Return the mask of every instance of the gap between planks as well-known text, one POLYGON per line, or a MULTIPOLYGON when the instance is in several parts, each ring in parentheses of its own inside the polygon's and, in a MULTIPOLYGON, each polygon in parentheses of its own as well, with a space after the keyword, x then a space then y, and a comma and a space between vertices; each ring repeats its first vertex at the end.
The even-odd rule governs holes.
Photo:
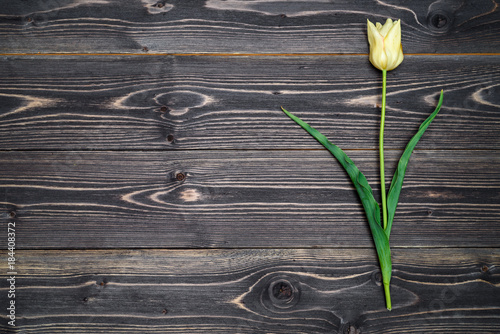
MULTIPOLYGON (((64 247, 66 248, 38 247, 31 247, 19 249, 19 251, 25 252, 28 251, 123 251, 127 250, 144 251, 214 251, 221 250, 226 251, 265 250, 302 250, 306 251, 311 250, 351 250, 355 251, 360 250, 375 250, 374 246, 346 247, 348 246, 323 246, 301 247, 279 246, 281 247, 269 246, 241 247, 172 247, 168 248, 162 247, 135 247, 112 247, 108 248, 104 247, 76 248, 64 247)), ((497 249, 500 247, 494 246, 460 246, 462 247, 452 246, 448 247, 444 246, 391 246, 391 250, 416 250, 421 249, 441 251, 444 250, 454 250, 475 249, 479 250, 490 249, 497 249)))
MULTIPOLYGON (((47 149, 8 149, 4 150, 0 149, 0 153, 21 152, 97 152, 101 153, 110 152, 134 152, 132 153, 144 152, 148 153, 155 152, 159 153, 170 152, 200 152, 204 151, 241 152, 250 152, 254 151, 265 152, 279 152, 302 151, 310 152, 321 151, 325 151, 325 148, 277 148, 279 149, 267 148, 197 148, 171 149, 162 149, 158 148, 148 149, 131 148, 121 149, 100 149, 96 148, 84 149, 80 148, 76 149, 62 149, 51 148, 47 149)), ((415 148, 412 152, 425 151, 443 151, 447 152, 452 151, 467 152, 498 151, 497 149, 483 148, 462 149, 454 148, 415 148)), ((353 152, 378 152, 379 148, 343 148, 342 150, 346 153, 353 152)), ((384 152, 397 151, 403 152, 404 148, 385 148, 384 152)))
MULTIPOLYGON (((319 57, 330 56, 334 57, 353 56, 362 56, 366 57, 370 54, 358 53, 154 53, 146 51, 142 53, 39 53, 0 53, 0 56, 177 56, 181 57, 183 56, 228 57, 297 57, 301 56, 312 57, 319 57)), ((405 56, 500 56, 500 53, 405 53, 405 56)))

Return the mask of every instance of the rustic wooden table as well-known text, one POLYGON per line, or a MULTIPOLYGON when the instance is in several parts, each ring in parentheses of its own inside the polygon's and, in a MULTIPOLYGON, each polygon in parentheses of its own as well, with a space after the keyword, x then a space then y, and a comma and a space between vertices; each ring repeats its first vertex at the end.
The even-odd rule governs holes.
POLYGON ((7 333, 500 333, 500 17, 498 1, 376 1, 276 0, 64 0, 0 1, 0 186, 1 194, 0 332, 7 333), (378 134, 382 74, 367 61, 366 19, 382 22, 388 17, 402 20, 405 61, 388 75, 388 103, 386 131, 386 171, 388 183, 403 147, 434 108, 441 88, 445 93, 443 108, 418 145, 410 161, 391 237, 393 262, 392 311, 386 311, 377 257, 362 206, 346 173, 327 151, 279 110, 282 105, 318 129, 347 152, 365 174, 379 199, 378 134), (9 245, 16 250, 9 262, 9 245))

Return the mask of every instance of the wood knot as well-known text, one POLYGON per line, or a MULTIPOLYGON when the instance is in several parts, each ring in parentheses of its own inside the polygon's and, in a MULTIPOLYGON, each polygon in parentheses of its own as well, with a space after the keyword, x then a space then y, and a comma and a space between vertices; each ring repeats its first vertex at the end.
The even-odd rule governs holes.
POLYGON ((452 14, 446 11, 442 10, 436 10, 429 13, 427 20, 428 26, 431 31, 439 33, 444 33, 448 32, 451 28, 453 20, 452 14))
POLYGON ((377 270, 372 273, 371 278, 372 282, 374 282, 377 286, 381 286, 382 284, 382 275, 380 271, 378 270, 377 270))
POLYGON ((300 294, 298 287, 298 282, 294 284, 291 280, 283 278, 276 278, 269 283, 267 287, 267 298, 263 298, 264 302, 268 308, 274 308, 283 309, 290 308, 296 305, 299 300, 300 294))
POLYGON ((343 324, 340 328, 339 333, 346 334, 359 334, 361 333, 359 329, 358 329, 353 325, 349 323, 345 323, 347 324, 343 324))
POLYGON ((105 278, 103 278, 102 281, 99 282, 98 285, 104 287, 108 284, 108 280, 105 278))
POLYGON ((272 288, 272 294, 276 299, 281 300, 286 300, 292 298, 293 293, 292 288, 288 282, 284 281, 280 281, 276 283, 275 283, 272 288))

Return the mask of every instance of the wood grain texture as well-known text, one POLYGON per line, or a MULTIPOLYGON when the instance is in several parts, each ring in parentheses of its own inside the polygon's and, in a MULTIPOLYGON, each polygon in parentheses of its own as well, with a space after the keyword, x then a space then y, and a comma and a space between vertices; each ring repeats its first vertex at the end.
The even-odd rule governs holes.
POLYGON ((0 309, 0 332, 25 334, 92 333, 332 333, 347 334, 454 333, 500 333, 500 38, 499 1, 293 0, 0 0, 0 225, 16 223, 16 327, 7 326, 8 289, 5 233, 0 239, 0 309), (318 129, 349 154, 365 174, 379 199, 378 140, 382 75, 369 64, 365 20, 383 21, 388 17, 402 19, 404 62, 388 76, 388 105, 385 146, 387 183, 403 147, 435 106, 440 89, 445 91, 443 108, 418 145, 410 161, 391 237, 393 268, 392 290, 393 312, 385 309, 379 266, 366 218, 349 178, 332 156, 279 110, 282 105, 318 129))
MULTIPOLYGON (((371 66, 366 56, 318 57, 112 57, 44 57, 2 57, 0 61, 0 147, 4 150, 66 150, 225 149, 321 148, 319 144, 280 111, 281 105, 311 124, 344 149, 377 149, 380 112, 381 74, 371 66)), ((440 90, 445 89, 443 109, 426 133, 417 148, 452 149, 500 149, 500 96, 499 91, 500 63, 498 56, 408 56, 399 68, 388 75, 388 108, 386 126, 386 149, 402 148, 416 131, 421 122, 434 110, 440 90)))
POLYGON ((0 53, 68 52, 77 53, 131 53, 152 52, 187 53, 368 53, 366 37, 366 19, 383 22, 388 17, 403 20, 403 44, 406 53, 464 53, 499 52, 500 16, 497 2, 489 0, 461 1, 441 1, 427 0, 402 3, 396 0, 374 1, 279 0, 275 1, 208 0, 45 0, 16 1, 2 0, 0 4, 0 53))
MULTIPOLYGON (((3 220, 16 221, 20 248, 180 248, 309 247, 372 247, 372 241, 362 207, 345 172, 326 150, 310 151, 274 151, 99 152, 2 152, 0 160, 3 220), (16 217, 8 216, 12 210, 16 217)), ((446 151, 415 151, 410 162, 391 237, 393 247, 498 247, 500 238, 500 156, 497 151, 446 151)), ((348 153, 366 175, 378 199, 378 159, 376 151, 349 151, 348 153)), ((399 157, 400 151, 387 151, 386 156, 387 184, 399 157)), ((0 239, 0 245, 6 248, 6 239, 0 239)))
MULTIPOLYGON (((194 333, 392 333, 497 333, 500 329, 500 252, 496 249, 398 249, 393 251, 394 271, 392 282, 393 311, 385 310, 375 250, 368 249, 292 250, 275 249, 261 250, 146 250, 18 251, 17 301, 18 318, 15 332, 2 321, 2 333, 194 333)), ((0 261, 0 272, 6 272, 5 261, 0 261)), ((3 288, 0 298, 6 298, 3 288)))

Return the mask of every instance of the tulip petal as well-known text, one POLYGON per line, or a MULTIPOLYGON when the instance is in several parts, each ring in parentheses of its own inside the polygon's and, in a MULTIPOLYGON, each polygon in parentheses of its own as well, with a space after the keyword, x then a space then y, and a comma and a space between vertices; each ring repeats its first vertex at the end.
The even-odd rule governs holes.
POLYGON ((387 57, 385 51, 381 48, 373 48, 373 50, 371 50, 369 59, 372 64, 372 65, 381 70, 383 70, 387 68, 387 57))
POLYGON ((403 58, 401 42, 401 30, 400 19, 399 21, 394 22, 393 27, 389 31, 387 35, 384 40, 385 42, 385 49, 387 57, 387 70, 393 70, 402 62, 403 58))
POLYGON ((386 21, 386 23, 382 26, 380 30, 380 34, 385 37, 388 33, 391 28, 393 27, 393 22, 389 17, 386 21))
POLYGON ((404 56, 402 50, 402 46, 401 46, 397 53, 398 54, 392 55, 390 56, 393 57, 390 62, 387 66, 387 71, 393 70, 401 64, 404 58, 404 56))
POLYGON ((386 41, 386 47, 390 47, 394 49, 394 50, 398 50, 401 43, 401 29, 400 20, 397 20, 385 36, 384 40, 386 41))
POLYGON ((400 49, 400 50, 398 58, 397 65, 395 66, 399 66, 402 62, 404 58, 403 49, 401 44, 400 49))
POLYGON ((370 46, 374 46, 378 44, 379 43, 383 43, 383 38, 373 23, 368 20, 367 21, 367 31, 368 39, 370 46))
MULTIPOLYGON (((369 59, 373 66, 381 70, 383 70, 387 64, 387 59, 386 55, 384 51, 384 39, 375 25, 367 19, 367 27, 368 27, 367 31, 368 39, 370 46, 370 55, 369 59)), ((376 23, 381 27, 380 23, 376 23)))
POLYGON ((394 66, 397 59, 397 54, 394 54, 391 49, 386 49, 385 51, 387 59, 386 64, 386 68, 384 68, 388 71, 392 70, 396 67, 394 66))

